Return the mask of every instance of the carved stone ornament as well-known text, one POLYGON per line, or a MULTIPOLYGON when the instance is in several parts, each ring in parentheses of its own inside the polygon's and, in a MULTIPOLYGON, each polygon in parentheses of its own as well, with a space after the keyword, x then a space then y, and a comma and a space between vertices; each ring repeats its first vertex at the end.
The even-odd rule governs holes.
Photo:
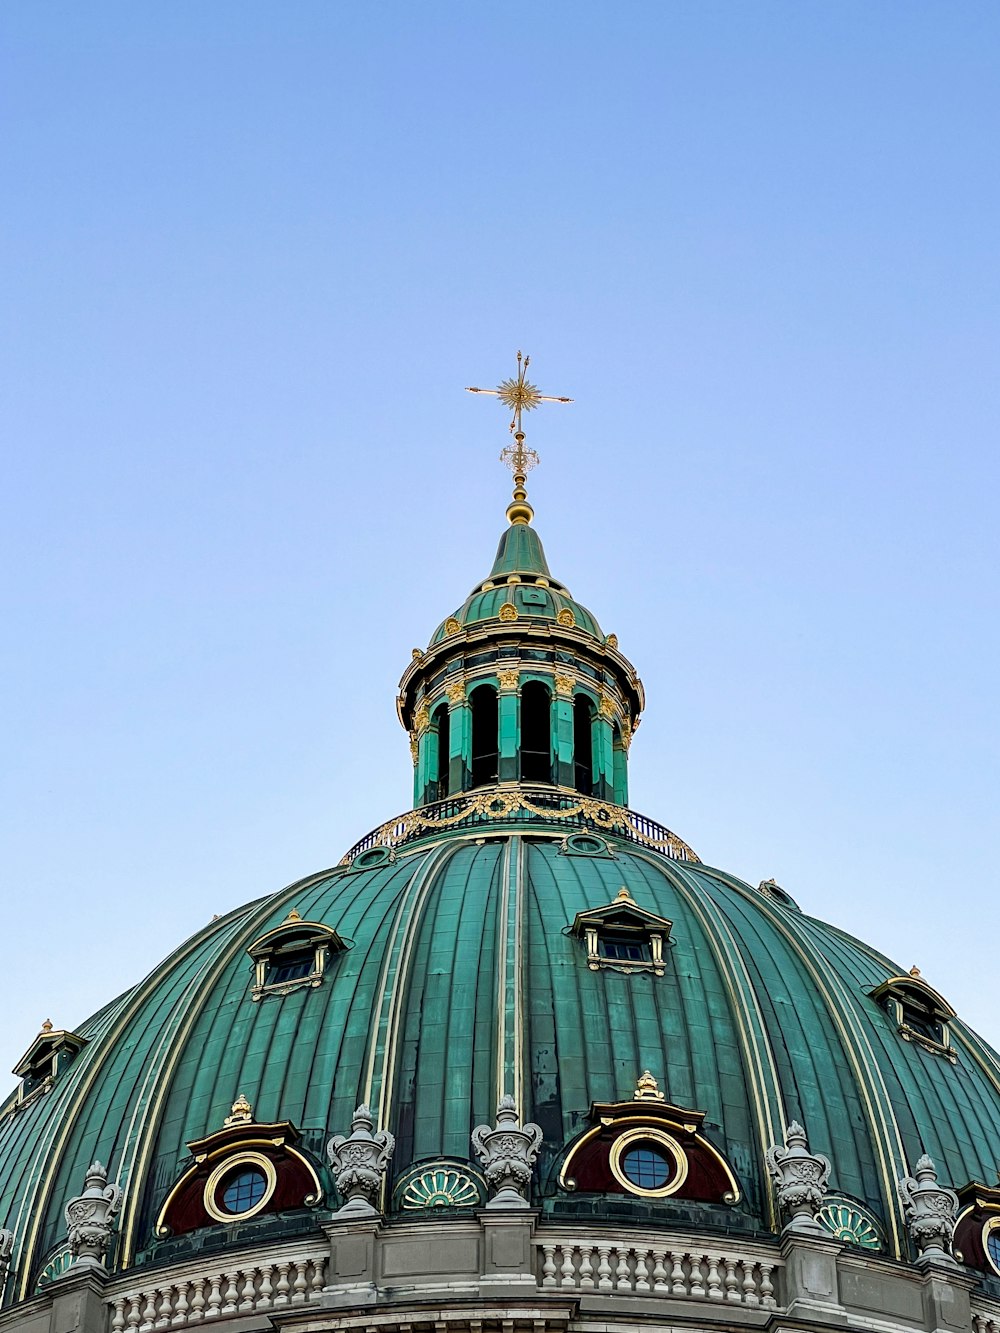
POLYGON ((829 1160, 822 1155, 809 1152, 806 1133, 802 1126, 793 1121, 786 1130, 784 1146, 772 1146, 766 1153, 767 1167, 776 1184, 777 1197, 781 1209, 790 1214, 785 1231, 818 1233, 822 1230, 816 1220, 816 1214, 823 1203, 831 1167, 829 1160))
POLYGON ((518 620, 518 613, 516 608, 511 602, 504 602, 500 608, 498 614, 500 620, 506 622, 512 622, 518 620))
POLYGON ((557 623, 563 627, 570 628, 574 627, 576 623, 574 614, 572 610, 568 608, 563 608, 558 613, 556 619, 557 623))
POLYGON ((84 1193, 66 1203, 65 1212, 69 1244, 73 1259, 72 1267, 83 1266, 103 1268, 103 1262, 113 1229, 113 1222, 121 1201, 122 1191, 118 1185, 107 1183, 107 1169, 96 1160, 86 1173, 84 1193))
POLYGON ((394 1151, 395 1137, 384 1129, 373 1134, 374 1122, 370 1109, 362 1103, 353 1115, 351 1136, 335 1135, 327 1143, 327 1154, 333 1170, 338 1191, 345 1203, 334 1215, 341 1218, 379 1216, 375 1203, 386 1167, 394 1151))
POLYGON ((462 627, 460 621, 455 617, 450 617, 445 621, 444 630, 445 636, 450 636, 459 633, 462 627))
POLYGON ((901 1178, 898 1183, 898 1191, 905 1212, 908 1231, 920 1258, 942 1262, 952 1262, 952 1240, 959 1203, 958 1198, 954 1191, 940 1184, 933 1160, 925 1153, 916 1163, 914 1176, 901 1178))
POLYGON ((575 682, 574 677, 567 674, 555 674, 554 678, 557 695, 565 697, 571 697, 573 693, 575 682))
POLYGON ((466 687, 463 679, 458 679, 453 681, 446 686, 445 693, 449 701, 453 706, 464 702, 466 697, 466 687))
POLYGON ((515 670, 503 670, 498 672, 498 680, 501 691, 512 691, 518 688, 520 677, 519 671, 515 670))
POLYGON ((493 1194, 486 1207, 490 1209, 513 1208, 528 1208, 528 1194, 533 1166, 543 1137, 541 1128, 535 1124, 521 1125, 513 1097, 506 1093, 499 1102, 495 1127, 480 1125, 472 1131, 472 1144, 493 1194))
POLYGON ((0 1228, 0 1296, 2 1294, 8 1271, 13 1250, 14 1238, 13 1232, 7 1229, 0 1228))
POLYGON ((616 711, 616 706, 612 697, 606 693, 602 693, 600 697, 600 710, 601 714, 609 718, 614 716, 616 711))
POLYGON ((423 702, 416 711, 413 720, 415 730, 419 733, 427 728, 430 716, 428 704, 423 702))

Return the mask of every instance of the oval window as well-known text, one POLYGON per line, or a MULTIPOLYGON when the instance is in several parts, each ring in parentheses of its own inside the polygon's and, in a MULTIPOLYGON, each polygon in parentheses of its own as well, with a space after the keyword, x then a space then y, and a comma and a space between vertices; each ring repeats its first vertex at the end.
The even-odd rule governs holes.
POLYGON ((233 1216, 240 1216, 254 1209, 263 1199, 267 1190, 268 1182, 263 1172, 255 1168, 241 1168, 223 1181, 220 1191, 220 1201, 223 1211, 233 1216))
POLYGON ((351 868, 358 869, 372 868, 386 864, 392 859, 392 854, 389 848, 383 846, 373 848, 362 853, 355 857, 351 868))
POLYGON ((626 1151, 621 1158, 621 1169, 626 1178, 640 1190, 660 1190, 666 1185, 672 1173, 672 1165, 664 1154, 654 1145, 647 1143, 640 1143, 626 1151))
POLYGON ((589 834, 575 834, 567 838, 565 846, 567 851, 588 855, 602 855, 608 852, 607 844, 603 839, 589 834))

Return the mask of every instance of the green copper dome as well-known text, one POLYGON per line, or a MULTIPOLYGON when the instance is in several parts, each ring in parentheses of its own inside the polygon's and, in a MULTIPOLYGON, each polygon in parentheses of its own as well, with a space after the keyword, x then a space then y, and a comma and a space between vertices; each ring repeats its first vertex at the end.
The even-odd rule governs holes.
POLYGON ((501 537, 493 566, 487 579, 473 590, 460 608, 437 628, 430 641, 433 646, 457 631, 501 616, 501 609, 506 605, 513 605, 519 617, 555 621, 561 616, 569 625, 597 638, 603 637, 596 619, 588 609, 574 599, 564 585, 552 577, 538 533, 528 523, 510 524, 501 537))
POLYGON ((385 1210, 399 1212, 399 1183, 416 1162, 469 1161, 471 1128, 492 1118, 499 1094, 509 1092, 544 1134, 532 1201, 546 1214, 578 1219, 602 1213, 653 1223, 755 1233, 778 1227, 763 1155, 792 1119, 808 1124, 811 1147, 832 1159, 834 1189, 864 1205, 877 1220, 891 1255, 905 1246, 894 1181, 926 1150, 951 1181, 992 1178, 1000 1129, 1000 1058, 957 1019, 949 1024, 955 1061, 907 1039, 871 992, 900 975, 898 966, 843 932, 799 911, 775 885, 758 888, 695 861, 676 860, 621 837, 575 839, 556 819, 526 829, 509 823, 423 835, 394 849, 313 876, 205 926, 140 983, 79 1028, 86 1045, 48 1093, 19 1110, 11 1101, 0 1117, 0 1215, 17 1236, 19 1298, 28 1295, 64 1240, 63 1207, 95 1157, 109 1163, 125 1197, 114 1267, 170 1261, 189 1251, 307 1230, 335 1204, 322 1146, 364 1100, 397 1138, 385 1210), (741 1193, 736 1205, 636 1199, 565 1189, 559 1173, 594 1104, 629 1100, 641 1071, 650 1070, 669 1103, 704 1111, 703 1135, 731 1166, 741 1193), (175 1237, 156 1237, 155 1220, 171 1187, 191 1160, 187 1146, 218 1130, 241 1092, 251 1101, 255 1122, 293 1122, 325 1192, 319 1205, 175 1237), (671 926, 661 974, 591 967, 585 942, 571 929, 578 915, 622 899, 623 887, 631 904, 671 926), (320 983, 255 1001, 252 944, 285 921, 292 909, 305 921, 332 928, 339 940, 320 983))

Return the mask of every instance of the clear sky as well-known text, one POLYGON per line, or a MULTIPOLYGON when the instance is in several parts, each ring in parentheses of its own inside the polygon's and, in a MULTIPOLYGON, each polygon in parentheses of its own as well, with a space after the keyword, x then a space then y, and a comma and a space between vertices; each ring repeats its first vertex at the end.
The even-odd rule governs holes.
POLYGON ((619 639, 645 681, 649 708, 632 750, 632 804, 675 829, 706 859, 754 882, 773 876, 806 908, 913 964, 993 1043, 1000 1043, 993 964, 998 930, 998 354, 1000 350, 1000 5, 871 0, 613 3, 50 2, 0 10, 3 646, 2 887, 5 966, 0 1071, 9 1069, 46 1017, 71 1028, 216 914, 337 861, 354 839, 410 804, 410 757, 393 709, 396 683, 411 654, 489 569, 509 492, 502 409, 461 389, 507 376, 523 346, 542 389, 577 400, 531 416, 529 440, 543 455, 530 491, 552 569, 619 639))

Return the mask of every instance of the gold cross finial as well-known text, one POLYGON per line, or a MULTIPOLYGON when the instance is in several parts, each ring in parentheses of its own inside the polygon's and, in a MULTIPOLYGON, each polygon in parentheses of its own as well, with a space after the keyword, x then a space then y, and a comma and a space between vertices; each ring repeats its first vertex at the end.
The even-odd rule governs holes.
POLYGON ((495 396, 513 412, 509 428, 514 437, 514 443, 503 450, 499 458, 511 469, 514 476, 514 503, 508 507, 508 518, 511 523, 528 523, 533 515, 531 507, 526 501, 525 481, 527 472, 539 463, 537 452, 525 446, 521 413, 535 409, 542 402, 571 403, 573 399, 563 396, 550 396, 541 394, 537 387, 525 378, 531 358, 517 351, 517 376, 504 380, 494 390, 468 386, 466 391, 495 396))

